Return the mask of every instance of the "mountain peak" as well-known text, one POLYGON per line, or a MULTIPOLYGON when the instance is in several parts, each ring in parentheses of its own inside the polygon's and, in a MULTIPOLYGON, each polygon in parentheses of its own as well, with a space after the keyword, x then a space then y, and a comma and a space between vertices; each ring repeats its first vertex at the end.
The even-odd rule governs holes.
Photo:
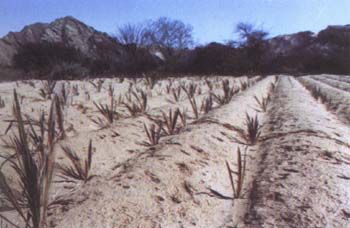
POLYGON ((77 24, 87 27, 92 28, 81 21, 72 16, 66 16, 64 17, 58 18, 54 20, 54 21, 50 23, 50 25, 63 24, 77 24))
POLYGON ((67 15, 67 16, 56 19, 56 20, 60 20, 73 21, 80 21, 74 17, 70 15, 67 15))
POLYGON ((117 59, 116 53, 121 53, 121 46, 105 33, 99 32, 92 27, 85 24, 72 16, 64 16, 66 17, 59 18, 50 23, 37 23, 26 26, 19 32, 11 32, 1 39, 0 40, 0 65, 4 65, 11 66, 13 57, 22 46, 31 43, 40 43, 44 42, 57 43, 61 43, 68 47, 72 47, 78 49, 85 55, 90 58, 98 58, 101 53, 100 47, 110 47, 103 52, 112 52, 113 57, 117 59))

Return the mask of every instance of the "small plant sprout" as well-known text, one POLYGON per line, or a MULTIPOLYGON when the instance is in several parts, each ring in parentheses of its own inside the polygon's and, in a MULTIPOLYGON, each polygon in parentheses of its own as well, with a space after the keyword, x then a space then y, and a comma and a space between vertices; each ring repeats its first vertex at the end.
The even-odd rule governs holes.
POLYGON ((268 94, 267 97, 262 97, 261 101, 257 96, 254 96, 254 98, 256 102, 259 106, 260 110, 256 110, 260 112, 265 112, 267 111, 267 107, 270 100, 270 96, 268 94))
POLYGON ((90 101, 91 97, 90 96, 89 91, 85 91, 84 93, 86 102, 87 101, 90 101))
POLYGON ((315 87, 311 89, 311 93, 314 98, 318 101, 319 101, 324 104, 325 103, 329 103, 330 99, 326 96, 326 94, 322 92, 320 88, 316 87, 315 87))
POLYGON ((167 95, 168 94, 171 92, 172 86, 172 82, 170 79, 169 82, 165 87, 167 95))
POLYGON ((199 118, 199 113, 195 98, 190 96, 191 95, 187 93, 188 98, 191 105, 192 110, 194 115, 194 118, 197 119, 199 118))
POLYGON ((63 114, 60 100, 57 95, 56 95, 54 99, 55 108, 56 112, 56 116, 57 122, 59 133, 59 139, 64 139, 65 137, 64 120, 64 116, 63 114))
POLYGON ((79 96, 79 90, 78 85, 73 85, 72 88, 72 95, 75 96, 79 96))
POLYGON ((212 91, 213 89, 213 85, 212 81, 208 80, 210 79, 205 79, 205 82, 208 87, 209 91, 212 91))
POLYGON ((256 114, 255 118, 251 117, 247 114, 246 116, 246 120, 247 132, 246 139, 249 139, 246 141, 249 141, 251 145, 254 145, 257 141, 259 137, 261 132, 260 131, 261 125, 260 127, 259 121, 257 116, 256 114))
POLYGON ((241 198, 244 181, 245 174, 246 168, 246 153, 244 153, 243 158, 241 152, 239 147, 238 146, 237 153, 237 171, 235 172, 232 170, 228 162, 229 161, 226 161, 226 165, 228 172, 231 186, 233 194, 233 199, 237 199, 241 198), (234 184, 234 179, 232 174, 236 174, 237 176, 236 180, 236 184, 234 184))
POLYGON ((172 88, 172 94, 174 102, 175 104, 175 102, 179 102, 181 95, 181 87, 176 87, 178 88, 172 88))
POLYGON ((217 103, 220 105, 224 105, 227 104, 231 101, 235 94, 236 94, 240 91, 239 90, 235 90, 233 86, 231 87, 230 88, 229 80, 225 79, 227 80, 222 81, 222 85, 223 95, 217 95, 213 93, 212 95, 216 102, 217 103))
POLYGON ((321 103, 326 104, 327 103, 331 104, 331 100, 326 94, 322 93, 320 97, 320 99, 321 103))
POLYGON ((98 83, 92 82, 94 81, 89 81, 90 84, 94 86, 93 87, 97 90, 98 93, 101 92, 102 86, 104 82, 105 81, 100 79, 96 82, 98 83))
POLYGON ((150 76, 148 76, 144 75, 144 76, 146 83, 146 85, 150 88, 148 89, 153 89, 157 82, 157 80, 155 76, 154 75, 150 76))
POLYGON ((119 105, 123 104, 124 100, 123 96, 120 94, 119 94, 116 100, 116 104, 119 105))
POLYGON ((202 102, 201 107, 201 111, 205 113, 205 114, 212 110, 213 108, 213 101, 212 96, 210 93, 209 96, 203 99, 202 102))
POLYGON ((44 99, 51 99, 51 96, 54 92, 54 90, 56 86, 56 81, 51 80, 47 80, 43 82, 42 83, 42 87, 39 91, 40 96, 44 99))
POLYGON ((5 101, 0 95, 0 108, 4 108, 5 106, 5 101))
POLYGON ((189 98, 193 98, 195 94, 197 89, 197 85, 193 84, 195 83, 191 83, 187 86, 183 85, 181 87, 185 92, 189 98))
POLYGON ((258 140, 259 137, 261 132, 260 131, 261 125, 260 127, 259 121, 257 115, 254 117, 250 117, 247 113, 246 115, 246 119, 245 123, 246 125, 246 129, 243 129, 238 127, 234 127, 234 129, 243 140, 244 141, 235 139, 237 143, 248 145, 255 145, 258 140))
POLYGON ((186 110, 181 111, 183 112, 179 111, 179 115, 182 125, 182 127, 186 127, 187 125, 187 117, 186 110))
POLYGON ((249 86, 249 83, 245 81, 240 81, 240 90, 242 91, 246 90, 249 86))
POLYGON ((147 100, 148 102, 147 94, 143 91, 139 91, 139 93, 135 92, 130 93, 133 95, 134 99, 134 100, 130 97, 132 96, 126 96, 126 99, 129 101, 123 103, 128 110, 132 117, 136 116, 138 114, 146 113, 147 107, 147 100))
POLYGON ((162 125, 160 122, 156 128, 156 126, 155 124, 151 124, 148 128, 145 123, 144 126, 144 127, 148 140, 148 142, 144 141, 142 144, 142 145, 147 146, 154 146, 158 144, 161 136, 162 125))
POLYGON ((275 82, 271 82, 270 87, 270 91, 273 92, 276 88, 277 81, 277 77, 276 76, 276 81, 275 82))
POLYGON ((134 85, 134 83, 133 82, 129 82, 128 87, 128 93, 131 93, 133 89, 134 85))
POLYGON ((173 112, 170 108, 168 115, 164 112, 162 110, 163 122, 163 131, 164 131, 166 135, 170 135, 177 134, 179 129, 179 128, 176 127, 177 120, 180 112, 178 108, 173 112))
POLYGON ((104 105, 100 103, 98 104, 95 102, 93 102, 93 103, 102 116, 104 117, 105 121, 98 117, 97 120, 92 119, 93 122, 98 125, 101 129, 109 126, 113 123, 115 119, 118 119, 119 115, 116 111, 116 107, 113 95, 111 98, 110 96, 110 105, 104 105))
POLYGON ((197 91, 198 95, 201 95, 202 93, 202 88, 200 87, 198 87, 197 91))
POLYGON ((114 95, 114 89, 111 83, 108 88, 108 93, 109 97, 113 97, 114 95))
POLYGON ((70 147, 64 146, 62 148, 63 151, 72 164, 72 166, 58 165, 59 168, 63 177, 66 178, 66 177, 78 180, 82 180, 85 184, 88 180, 90 180, 92 176, 90 174, 91 165, 92 161, 92 140, 90 140, 89 143, 87 154, 87 156, 83 163, 81 160, 82 160, 70 147))
POLYGON ((67 92, 66 87, 64 83, 62 83, 61 88, 61 90, 60 99, 59 99, 63 107, 64 106, 68 104, 68 96, 69 94, 67 92))

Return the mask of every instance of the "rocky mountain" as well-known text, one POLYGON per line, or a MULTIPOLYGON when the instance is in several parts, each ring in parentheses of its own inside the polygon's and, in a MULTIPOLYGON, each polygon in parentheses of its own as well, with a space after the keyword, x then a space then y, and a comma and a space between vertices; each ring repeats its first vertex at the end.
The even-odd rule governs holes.
POLYGON ((68 16, 66 17, 57 19, 51 23, 38 23, 26 26, 19 32, 11 32, 1 39, 0 40, 0 65, 5 66, 12 66, 12 58, 20 47, 28 43, 34 43, 51 42, 62 43, 69 47, 73 47, 80 50, 86 56, 93 59, 106 58, 114 59, 116 61, 123 61, 127 56, 127 52, 123 46, 118 43, 105 33, 100 32, 91 27, 86 25, 73 17, 68 16))
POLYGON ((322 55, 327 55, 336 50, 350 45, 350 25, 345 25, 343 26, 329 26, 325 29, 316 34, 309 31, 301 32, 293 34, 277 36, 272 38, 268 40, 268 53, 273 56, 287 56, 299 51, 307 49, 314 52, 318 52, 324 54, 322 55))
POLYGON ((305 72, 312 73, 321 73, 323 72, 343 74, 349 72, 350 68, 348 63, 350 60, 350 25, 345 25, 343 26, 330 26, 316 34, 309 31, 286 35, 278 36, 267 40, 267 49, 264 58, 270 65, 270 71, 275 71, 299 73, 305 72))
POLYGON ((293 34, 277 36, 272 38, 267 41, 268 45, 268 50, 270 55, 280 56, 284 56, 290 54, 291 52, 299 50, 304 48, 308 46, 313 43, 316 39, 316 35, 311 32, 307 31, 305 32, 301 32, 293 34))

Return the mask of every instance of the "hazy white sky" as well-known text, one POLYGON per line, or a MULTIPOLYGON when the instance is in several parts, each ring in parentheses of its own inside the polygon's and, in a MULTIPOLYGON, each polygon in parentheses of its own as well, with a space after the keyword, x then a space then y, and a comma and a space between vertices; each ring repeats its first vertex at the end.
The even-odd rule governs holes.
POLYGON ((206 43, 212 41, 223 41, 233 38, 234 26, 239 22, 250 22, 261 26, 270 32, 271 36, 307 30, 316 32, 324 28, 328 25, 338 25, 350 24, 350 0, 0 0, 0 37, 11 31, 18 31, 28 24, 36 22, 49 22, 59 17, 70 15, 101 31, 113 33, 118 26, 130 22, 140 22, 147 19, 154 19, 161 16, 165 16, 175 19, 179 19, 193 26, 195 40, 200 43, 206 43))

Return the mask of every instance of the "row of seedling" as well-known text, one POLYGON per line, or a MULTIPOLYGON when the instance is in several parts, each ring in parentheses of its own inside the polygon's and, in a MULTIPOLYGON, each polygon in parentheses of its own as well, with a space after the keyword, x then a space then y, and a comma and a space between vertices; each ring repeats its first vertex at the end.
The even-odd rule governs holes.
POLYGON ((229 103, 233 98, 233 97, 241 91, 245 90, 249 85, 249 83, 243 82, 241 82, 241 86, 240 89, 236 89, 234 86, 230 86, 230 82, 227 79, 222 81, 221 87, 222 91, 222 94, 215 94, 215 93, 210 90, 212 90, 213 86, 211 85, 209 81, 207 81, 210 92, 208 96, 203 99, 200 108, 197 105, 196 100, 194 96, 193 89, 191 90, 185 90, 188 99, 191 105, 191 106, 195 119, 199 119, 199 110, 206 114, 214 108, 214 102, 219 106, 221 106, 229 103))
POLYGON ((326 104, 331 103, 331 101, 329 97, 318 87, 317 86, 313 86, 307 83, 308 82, 301 81, 302 85, 308 90, 309 90, 311 94, 314 98, 316 100, 322 103, 322 104, 326 104))
MULTIPOLYGON (((229 179, 233 194, 231 199, 237 199, 242 197, 242 193, 245 175, 246 169, 246 153, 249 146, 253 146, 258 142, 261 132, 260 130, 262 126, 259 122, 258 116, 252 117, 247 114, 246 113, 245 128, 235 127, 230 125, 229 128, 234 131, 238 134, 238 138, 233 139, 235 142, 241 144, 246 145, 245 150, 243 156, 240 147, 238 147, 237 152, 237 168, 234 172, 230 166, 228 161, 226 161, 226 167, 229 175, 229 179), (234 173, 236 176, 236 178, 233 177, 234 173)), ((276 87, 277 79, 275 82, 271 83, 269 91, 266 97, 264 97, 260 100, 255 95, 254 98, 260 109, 255 109, 256 111, 261 112, 266 112, 269 101, 270 103, 270 98, 272 94, 276 87)))

